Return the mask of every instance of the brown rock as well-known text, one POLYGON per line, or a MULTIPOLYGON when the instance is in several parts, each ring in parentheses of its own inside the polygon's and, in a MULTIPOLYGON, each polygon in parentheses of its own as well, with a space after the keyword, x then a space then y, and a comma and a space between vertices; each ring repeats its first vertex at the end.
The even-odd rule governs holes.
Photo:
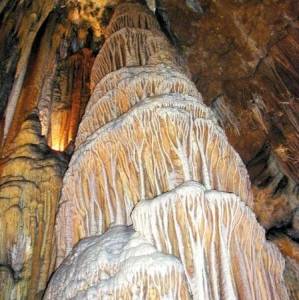
POLYGON ((1 160, 0 217, 0 260, 1 268, 0 299, 39 299, 45 288, 54 266, 56 251, 53 232, 61 186, 62 178, 67 161, 51 152, 40 135, 40 126, 36 115, 31 115, 29 119, 25 120, 9 151, 9 155, 1 160))

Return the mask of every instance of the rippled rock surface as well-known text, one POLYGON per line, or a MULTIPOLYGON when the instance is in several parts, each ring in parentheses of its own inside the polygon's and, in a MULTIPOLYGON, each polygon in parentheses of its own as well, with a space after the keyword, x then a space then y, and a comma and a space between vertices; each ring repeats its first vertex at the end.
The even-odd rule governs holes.
MULTIPOLYGON (((59 211, 56 222, 56 233, 58 252, 57 263, 59 267, 50 283, 46 294, 49 300, 55 298, 56 293, 65 293, 65 298, 77 297, 118 299, 122 297, 126 299, 187 299, 189 295, 195 299, 286 299, 287 295, 283 280, 284 261, 276 247, 265 239, 265 235, 251 210, 253 204, 250 183, 246 169, 237 153, 233 149, 212 113, 203 103, 201 97, 188 77, 188 73, 179 57, 166 38, 158 29, 151 13, 138 4, 123 4, 118 6, 107 29, 107 39, 96 59, 91 74, 93 93, 78 131, 75 151, 64 179, 59 211), (150 248, 159 264, 143 269, 153 256, 149 255, 144 264, 139 264, 139 254, 136 247, 134 264, 129 263, 119 266, 116 273, 103 276, 99 266, 107 259, 95 258, 93 250, 102 249, 105 239, 111 240, 109 251, 123 253, 127 250, 120 250, 122 237, 117 244, 113 231, 117 229, 130 230, 120 226, 133 226, 139 241, 138 248, 146 252, 150 248), (127 284, 122 272, 129 274, 131 284, 127 284), (87 261, 93 261, 90 265, 92 275, 84 266, 87 261), (71 287, 71 282, 78 282, 78 289, 71 287), (140 287, 136 295, 135 283, 140 287), (152 289, 153 284, 162 288, 152 289), (166 259, 160 260, 162 252, 166 259), (78 268, 78 272, 68 271, 78 268)), ((130 236, 126 243, 131 246, 130 236)))

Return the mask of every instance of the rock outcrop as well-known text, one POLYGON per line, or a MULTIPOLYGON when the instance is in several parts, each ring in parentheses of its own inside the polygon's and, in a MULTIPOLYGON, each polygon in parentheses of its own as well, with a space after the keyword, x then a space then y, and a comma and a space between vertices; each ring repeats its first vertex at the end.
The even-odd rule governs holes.
POLYGON ((251 211, 253 204, 250 184, 246 169, 238 155, 230 145, 210 110, 203 104, 200 96, 184 71, 183 63, 167 40, 157 29, 154 19, 140 4, 131 3, 118 6, 107 29, 107 39, 96 59, 91 74, 93 93, 82 120, 76 140, 76 148, 64 178, 59 212, 56 221, 57 244, 58 252, 57 263, 59 267, 50 282, 46 295, 47 300, 62 296, 72 298, 86 296, 95 299, 101 295, 114 299, 133 299, 137 294, 152 299, 161 299, 172 290, 173 294, 168 297, 188 298, 188 293, 195 299, 286 299, 287 295, 282 276, 284 265, 283 259, 275 246, 265 240, 264 232, 251 211), (106 240, 111 241, 111 252, 116 251, 116 268, 113 273, 113 260, 108 264, 106 273, 102 275, 101 259, 96 259, 94 253, 104 251, 106 240), (158 266, 154 264, 145 269, 139 258, 139 250, 148 256, 145 260, 153 258, 148 249, 157 256, 158 266), (133 255, 125 254, 136 235, 139 243, 133 255), (112 244, 117 234, 128 235, 126 239, 120 238, 126 245, 112 244), (85 267, 91 260, 95 268, 89 278, 85 267), (123 276, 124 272, 131 273, 132 285, 128 285, 123 276), (125 227, 132 225, 137 234, 125 227), (78 288, 72 287, 71 281, 78 284, 78 288), (162 251, 166 259, 159 260, 162 251), (141 290, 135 290, 135 281, 141 290), (127 262, 133 258, 132 264, 127 262))

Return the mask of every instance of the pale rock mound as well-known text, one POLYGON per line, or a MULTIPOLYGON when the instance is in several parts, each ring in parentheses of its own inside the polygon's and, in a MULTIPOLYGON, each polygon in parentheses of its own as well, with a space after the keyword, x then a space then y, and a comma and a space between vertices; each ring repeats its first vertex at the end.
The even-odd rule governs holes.
POLYGON ((181 262, 172 255, 166 255, 158 251, 146 240, 138 233, 135 232, 131 227, 123 226, 113 226, 100 236, 96 236, 85 239, 75 246, 71 253, 64 261, 54 275, 50 283, 46 293, 44 299, 116 299, 189 299, 188 287, 181 262))

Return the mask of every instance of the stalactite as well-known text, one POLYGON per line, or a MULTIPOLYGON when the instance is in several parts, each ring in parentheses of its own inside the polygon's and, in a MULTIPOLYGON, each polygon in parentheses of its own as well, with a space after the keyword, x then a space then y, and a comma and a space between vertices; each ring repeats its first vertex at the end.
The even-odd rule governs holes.
POLYGON ((253 98, 250 104, 250 109, 252 113, 254 121, 260 125, 263 130, 267 133, 268 133, 268 129, 266 123, 265 125, 264 119, 262 114, 263 112, 266 108, 264 103, 263 100, 260 95, 256 94, 253 94, 252 97, 253 98))
MULTIPOLYGON (((48 133, 46 136, 49 144, 54 150, 64 151, 70 143, 74 140, 77 133, 78 125, 83 113, 82 111, 85 107, 90 93, 86 90, 89 83, 89 78, 88 74, 90 71, 93 59, 91 51, 87 49, 84 49, 78 53, 71 56, 59 64, 59 69, 56 74, 55 80, 55 84, 53 87, 53 95, 49 110, 51 110, 47 117, 48 129, 47 127, 48 133)), ((47 110, 41 110, 39 114, 45 114, 47 110)))
MULTIPOLYGON (((82 43, 80 49, 76 49, 76 53, 70 52, 70 40, 69 36, 74 30, 71 23, 60 19, 57 14, 53 12, 40 30, 22 20, 22 26, 29 26, 23 28, 22 44, 27 29, 31 28, 32 32, 28 38, 28 45, 23 43, 21 51, 31 51, 28 61, 28 70, 23 63, 23 70, 26 74, 23 82, 20 77, 15 80, 22 85, 19 97, 12 91, 11 97, 16 97, 17 102, 14 111, 12 111, 10 123, 2 149, 0 165, 0 299, 22 300, 27 299, 41 299, 50 276, 54 269, 56 257, 56 249, 54 233, 54 226, 63 175, 69 158, 65 153, 58 153, 51 149, 64 150, 69 143, 67 151, 68 155, 72 150, 72 142, 75 138, 79 121, 84 111, 89 95, 89 82, 90 72, 94 56, 92 50, 83 47, 90 46, 82 43), (68 107, 65 111, 59 110, 59 102, 61 96, 65 97, 63 108, 68 107), (59 82, 58 75, 63 64, 65 79, 59 82), (56 148, 52 140, 55 133, 60 147, 56 148), (31 40, 33 35, 35 39, 32 47, 31 40), (59 90, 63 90, 62 96, 59 90), (61 114, 65 117, 60 119, 61 114)), ((6 109, 6 117, 12 107, 6 109)), ((22 57, 19 63, 24 62, 22 57)), ((44 5, 49 7, 49 2, 44 5)), ((18 31, 18 25, 14 30, 18 31)))
POLYGON ((54 62, 51 70, 47 70, 43 84, 40 98, 38 102, 39 120, 40 118, 41 126, 41 132, 43 136, 47 137, 49 132, 49 128, 51 111, 51 106, 53 94, 53 87, 55 79, 57 64, 55 63, 54 62))
MULTIPOLYGON (((22 123, 38 104, 40 93, 43 87, 44 81, 51 72, 50 72, 55 64, 56 48, 58 45, 57 41, 53 40, 52 36, 55 31, 55 23, 57 19, 54 16, 49 23, 47 28, 43 36, 35 41, 34 47, 38 49, 37 54, 33 59, 32 55, 28 61, 31 72, 28 72, 24 79, 24 84, 22 81, 22 88, 14 108, 10 107, 11 103, 8 103, 7 110, 13 109, 12 116, 6 116, 6 124, 10 123, 6 133, 4 135, 6 139, 5 143, 9 148, 9 145, 18 133, 22 123)), ((4 156, 5 154, 5 146, 4 148, 4 156)))
POLYGON ((241 136, 240 135, 239 127, 240 125, 238 120, 227 104, 226 105, 225 100, 223 96, 219 96, 212 104, 212 108, 216 115, 222 127, 232 131, 237 135, 241 136))
MULTIPOLYGON (((58 269, 50 282, 46 294, 48 299, 59 297, 81 297, 118 299, 122 296, 126 299, 185 299, 189 296, 185 289, 186 283, 192 299, 286 299, 287 295, 282 276, 284 262, 276 247, 265 239, 265 235, 252 212, 252 194, 246 169, 238 155, 229 144, 223 131, 218 125, 212 112, 203 105, 201 97, 186 76, 175 51, 165 37, 149 21, 150 12, 141 12, 141 6, 130 4, 117 7, 112 19, 108 38, 99 53, 92 68, 91 81, 93 93, 82 120, 76 141, 76 149, 64 178, 60 207, 56 221, 56 234, 58 251, 57 260, 58 269), (153 259, 160 265, 148 267, 149 257, 145 258, 144 265, 139 265, 138 246, 133 256, 129 255, 123 260, 125 268, 117 268, 118 274, 111 273, 111 265, 107 269, 108 274, 103 275, 98 267, 108 259, 95 256, 98 248, 102 249, 105 239, 111 240, 109 251, 119 253, 115 230, 132 225, 141 240, 150 244, 153 253, 164 253, 164 259, 153 259), (169 271, 174 262, 172 255, 176 256, 184 272, 185 278, 180 275, 182 271, 169 271), (94 265, 88 261, 93 261, 95 266, 94 275, 88 277, 85 265, 94 265), (130 285, 121 275, 125 273, 129 275, 130 285), (159 288, 148 294, 154 282, 159 288), (138 295, 135 288, 136 279, 139 286, 138 295), (174 294, 167 294, 170 287, 174 294), (126 265, 130 257, 135 259, 126 265), (173 284, 179 288, 172 290, 173 284)), ((142 250, 147 254, 147 247, 142 245, 142 250)))
MULTIPOLYGON (((29 60, 31 50, 35 39, 39 30, 53 8, 54 4, 54 1, 35 1, 32 6, 32 9, 26 11, 21 14, 20 22, 17 27, 18 35, 20 38, 20 58, 18 61, 14 78, 15 78, 9 97, 5 113, 4 131, 3 136, 4 142, 9 132, 13 119, 15 116, 15 111, 18 104, 18 101, 21 94, 24 81, 29 60)), ((12 140, 15 135, 12 137, 12 140)))

